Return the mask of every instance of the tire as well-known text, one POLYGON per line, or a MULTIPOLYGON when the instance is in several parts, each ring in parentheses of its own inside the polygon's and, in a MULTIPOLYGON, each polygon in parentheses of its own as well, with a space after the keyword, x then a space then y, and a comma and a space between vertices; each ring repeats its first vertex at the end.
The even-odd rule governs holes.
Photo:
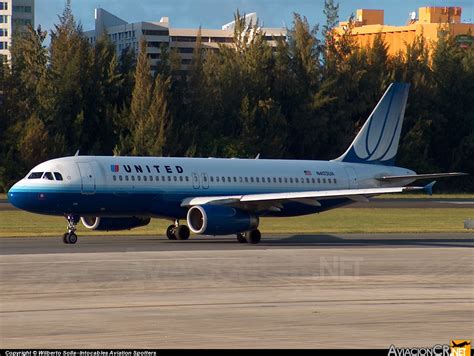
POLYGON ((257 229, 253 230, 252 230, 245 233, 245 238, 248 243, 253 244, 257 244, 260 242, 261 238, 261 234, 259 230, 257 229))
POLYGON ((188 240, 190 235, 190 231, 188 227, 185 225, 179 225, 176 230, 175 235, 177 240, 188 240))
POLYGON ((63 234, 62 239, 65 244, 69 244, 68 239, 68 234, 67 232, 63 234))
POLYGON ((166 231, 166 235, 169 240, 176 240, 175 231, 176 231, 176 227, 173 225, 169 225, 166 231))
POLYGON ((67 235, 67 240, 69 244, 76 244, 76 243, 78 239, 77 235, 74 233, 70 233, 68 234, 67 235))
POLYGON ((242 233, 238 233, 237 236, 237 241, 240 243, 247 243, 247 241, 244 234, 242 233))

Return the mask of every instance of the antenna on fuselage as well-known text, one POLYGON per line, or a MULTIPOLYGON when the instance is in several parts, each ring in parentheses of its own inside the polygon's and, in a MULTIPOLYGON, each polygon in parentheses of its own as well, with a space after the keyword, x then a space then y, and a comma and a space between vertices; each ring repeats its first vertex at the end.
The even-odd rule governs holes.
POLYGON ((79 154, 80 150, 78 149, 74 155, 75 156, 79 156, 79 154))
POLYGON ((260 157, 260 154, 259 152, 255 158, 257 161, 260 157))

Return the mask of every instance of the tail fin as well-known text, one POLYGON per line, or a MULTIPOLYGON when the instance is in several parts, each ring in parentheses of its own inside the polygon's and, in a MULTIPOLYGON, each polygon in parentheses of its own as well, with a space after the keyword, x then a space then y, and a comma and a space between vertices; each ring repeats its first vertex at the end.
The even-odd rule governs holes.
POLYGON ((395 159, 397 153, 399 141, 405 110, 408 94, 409 84, 405 83, 392 83, 388 88, 346 152, 334 161, 371 164, 390 165, 394 165, 395 159))

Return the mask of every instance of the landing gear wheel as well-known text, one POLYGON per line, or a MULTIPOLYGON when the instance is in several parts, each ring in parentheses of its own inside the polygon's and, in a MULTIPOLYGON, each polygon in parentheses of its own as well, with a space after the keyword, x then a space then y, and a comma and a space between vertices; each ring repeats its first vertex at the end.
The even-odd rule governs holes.
POLYGON ((169 240, 176 240, 176 238, 175 233, 176 229, 175 225, 171 225, 167 227, 166 234, 169 240))
POLYGON ((249 231, 248 230, 245 234, 245 238, 248 243, 253 244, 257 244, 260 242, 261 238, 261 234, 259 230, 257 229, 249 231))
POLYGON ((68 242, 66 243, 70 244, 74 244, 76 243, 78 239, 76 234, 73 232, 69 233, 68 233, 66 238, 68 242))
POLYGON ((185 225, 179 225, 175 230, 175 239, 180 240, 188 240, 190 235, 190 231, 188 227, 185 225))
POLYGON ((65 244, 69 244, 68 239, 68 234, 67 232, 63 234, 63 241, 65 244))
POLYGON ((247 243, 247 241, 245 237, 244 233, 238 233, 237 236, 237 241, 240 243, 247 243))

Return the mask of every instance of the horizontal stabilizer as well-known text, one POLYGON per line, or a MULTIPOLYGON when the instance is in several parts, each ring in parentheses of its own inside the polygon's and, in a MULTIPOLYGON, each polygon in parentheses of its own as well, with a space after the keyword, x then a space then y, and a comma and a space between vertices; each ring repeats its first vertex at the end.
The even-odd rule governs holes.
POLYGON ((451 177, 464 176, 469 175, 469 174, 461 172, 451 172, 447 173, 423 174, 410 175, 394 176, 384 176, 377 178, 377 180, 384 181, 388 181, 409 180, 432 179, 437 178, 451 177))

